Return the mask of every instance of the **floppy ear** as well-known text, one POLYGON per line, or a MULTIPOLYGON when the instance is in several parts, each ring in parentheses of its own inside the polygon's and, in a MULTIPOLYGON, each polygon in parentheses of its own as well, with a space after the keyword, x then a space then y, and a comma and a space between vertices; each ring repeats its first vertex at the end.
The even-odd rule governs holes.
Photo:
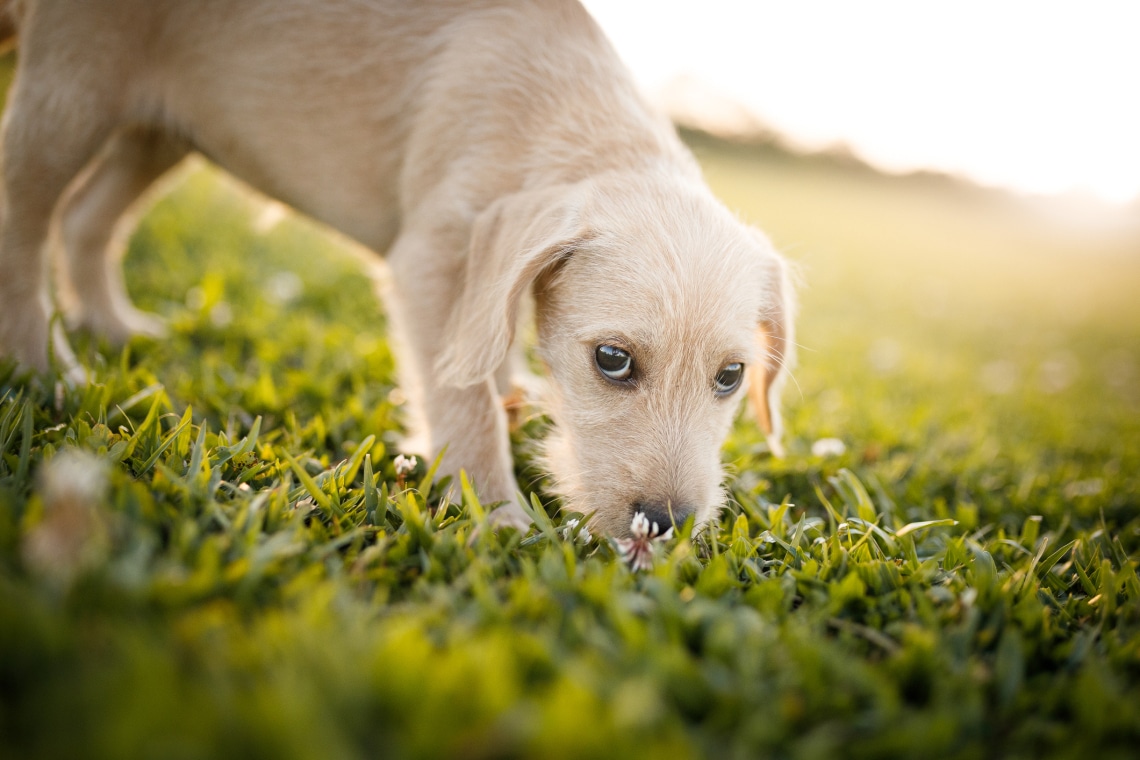
POLYGON ((754 413, 774 456, 783 457, 785 453, 781 440, 782 426, 779 404, 781 390, 794 360, 794 297, 786 262, 765 242, 765 303, 757 329, 757 344, 759 360, 749 366, 749 398, 754 413))
POLYGON ((500 198, 478 217, 474 225, 468 250, 462 291, 450 317, 447 343, 436 363, 436 370, 445 385, 462 388, 480 382, 495 372, 504 359, 513 340, 521 297, 538 276, 570 255, 581 237, 579 188, 560 186, 539 191, 518 193, 500 198))

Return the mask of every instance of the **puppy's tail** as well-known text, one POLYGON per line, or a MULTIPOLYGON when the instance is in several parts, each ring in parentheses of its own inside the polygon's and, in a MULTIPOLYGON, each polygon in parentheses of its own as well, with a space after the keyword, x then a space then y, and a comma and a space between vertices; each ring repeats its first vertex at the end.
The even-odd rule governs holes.
POLYGON ((0 0, 0 55, 5 54, 16 46, 19 25, 23 15, 23 0, 0 0))

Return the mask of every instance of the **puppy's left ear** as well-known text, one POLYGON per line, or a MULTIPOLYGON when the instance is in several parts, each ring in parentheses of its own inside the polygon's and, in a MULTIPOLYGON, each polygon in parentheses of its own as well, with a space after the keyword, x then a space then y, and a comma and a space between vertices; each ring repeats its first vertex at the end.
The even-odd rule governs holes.
POLYGON ((782 420, 780 412, 780 395, 788 374, 794 362, 794 323, 795 304, 788 264, 761 234, 755 236, 761 241, 763 249, 764 304, 757 328, 757 354, 760 360, 749 365, 749 399, 754 413, 774 456, 783 457, 785 453, 782 443, 782 420))
POLYGON ((522 192, 500 198, 477 218, 471 235, 461 293, 450 317, 448 341, 436 363, 436 370, 443 384, 461 388, 473 385, 492 375, 504 360, 514 337, 520 301, 532 283, 542 274, 570 256, 584 234, 581 222, 582 188, 575 186, 559 186, 542 190, 522 192))

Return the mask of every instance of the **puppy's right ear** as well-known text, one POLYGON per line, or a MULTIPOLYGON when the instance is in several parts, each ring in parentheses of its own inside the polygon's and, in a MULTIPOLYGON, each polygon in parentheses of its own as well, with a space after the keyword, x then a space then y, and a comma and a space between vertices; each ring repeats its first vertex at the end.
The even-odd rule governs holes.
POLYGON ((479 382, 493 374, 503 361, 514 338, 520 300, 530 286, 540 275, 568 257, 585 234, 581 221, 582 188, 575 186, 559 186, 539 191, 522 192, 500 198, 477 218, 470 239, 462 290, 450 317, 447 345, 435 364, 442 384, 463 388, 479 382))

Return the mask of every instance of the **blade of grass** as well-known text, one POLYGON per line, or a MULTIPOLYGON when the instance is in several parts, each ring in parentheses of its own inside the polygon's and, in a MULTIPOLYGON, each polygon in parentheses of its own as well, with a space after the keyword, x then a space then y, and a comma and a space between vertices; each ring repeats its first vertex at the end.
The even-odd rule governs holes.
MULTIPOLYGON (((153 467, 160 457, 178 438, 184 429, 191 424, 192 409, 188 407, 177 427, 162 440, 151 455, 144 463, 140 470, 136 471, 136 476, 140 476, 146 473, 153 467)), ((145 423, 135 435, 135 439, 143 435, 148 427, 145 423)), ((157 407, 158 398, 152 407, 152 411, 157 407)))
POLYGON ((909 533, 918 531, 933 527, 944 526, 953 526, 958 524, 957 520, 950 518, 913 522, 907 524, 895 532, 895 536, 900 538, 909 534, 909 533))
POLYGON ((22 412, 22 438, 18 460, 16 476, 17 483, 23 483, 27 477, 30 466, 30 459, 31 445, 34 434, 34 418, 31 400, 29 399, 24 401, 22 412))
POLYGON ((331 500, 297 461, 288 452, 281 450, 280 452, 304 488, 318 505, 327 511, 333 511, 331 500))

